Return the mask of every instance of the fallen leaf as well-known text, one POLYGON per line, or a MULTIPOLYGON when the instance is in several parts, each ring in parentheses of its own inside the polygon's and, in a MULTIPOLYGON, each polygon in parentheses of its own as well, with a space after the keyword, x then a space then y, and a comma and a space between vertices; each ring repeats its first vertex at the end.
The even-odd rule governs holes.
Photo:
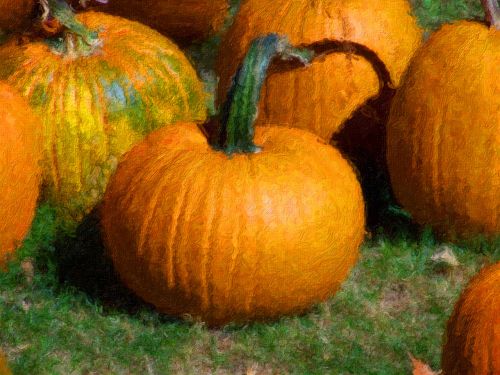
POLYGON ((22 261, 21 266, 21 268, 28 284, 31 284, 33 280, 34 274, 34 269, 33 260, 30 258, 25 259, 27 260, 22 261))
POLYGON ((436 262, 441 262, 453 267, 456 267, 460 265, 453 251, 450 247, 446 245, 443 245, 438 248, 436 253, 430 259, 436 262))
POLYGON ((417 359, 410 353, 408 353, 408 355, 411 361, 413 366, 413 370, 412 374, 415 375, 437 375, 441 374, 441 371, 437 372, 434 372, 429 365, 417 359))

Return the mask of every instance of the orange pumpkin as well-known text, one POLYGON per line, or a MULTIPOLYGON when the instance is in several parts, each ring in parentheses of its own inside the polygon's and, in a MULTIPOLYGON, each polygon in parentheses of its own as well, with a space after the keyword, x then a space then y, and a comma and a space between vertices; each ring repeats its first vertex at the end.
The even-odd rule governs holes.
POLYGON ((494 27, 489 28, 484 24, 466 21, 461 21, 454 24, 444 26, 434 34, 416 55, 394 100, 387 129, 388 135, 388 148, 387 155, 392 184, 397 198, 419 223, 433 226, 440 233, 450 237, 471 237, 477 235, 495 236, 500 234, 500 83, 500 31, 494 27))
POLYGON ((335 293, 355 262, 364 233, 364 206, 360 188, 353 170, 339 152, 312 134, 298 129, 278 127, 256 127, 255 132, 253 126, 260 90, 269 61, 278 53, 282 58, 295 56, 275 34, 254 42, 239 74, 221 118, 224 130, 215 145, 210 146, 205 136, 194 123, 182 123, 154 132, 127 154, 114 175, 105 196, 102 214, 104 238, 117 271, 125 283, 140 296, 164 312, 174 315, 188 314, 200 317, 210 325, 218 325, 233 321, 274 318, 283 314, 303 311, 313 303, 321 301, 335 293))
POLYGON ((72 222, 79 222, 101 199, 109 178, 122 154, 154 128, 178 121, 203 121, 206 117, 206 96, 203 86, 190 62, 174 43, 153 30, 141 24, 107 14, 89 11, 78 15, 77 19, 90 30, 99 30, 97 37, 83 26, 93 43, 81 41, 82 37, 66 32, 68 39, 58 38, 31 41, 20 44, 14 39, 0 47, 0 77, 5 79, 22 93, 40 117, 44 138, 44 178, 46 185, 47 197, 57 205, 63 217, 72 222))
POLYGON ((196 40, 205 39, 221 29, 228 14, 229 6, 228 0, 111 0, 104 6, 99 6, 100 10, 138 21, 150 26, 175 40, 180 43, 188 43, 196 40))
POLYGON ((500 261, 480 271, 471 281, 465 289, 455 307, 453 314, 448 322, 442 358, 443 375, 500 375, 500 261))
POLYGON ((273 124, 298 127, 313 132, 328 141, 342 126, 347 119, 370 98, 376 97, 384 84, 398 87, 401 76, 414 52, 420 44, 422 33, 411 13, 407 0, 379 0, 375 1, 353 0, 301 0, 246 0, 222 42, 216 70, 220 77, 218 94, 219 102, 223 101, 234 74, 250 43, 255 37, 271 32, 288 35, 292 44, 310 47, 319 52, 327 48, 332 52, 316 60, 309 66, 292 69, 288 66, 274 64, 264 86, 261 100, 257 125, 273 124))
POLYGON ((0 83, 0 196, 0 254, 0 267, 4 267, 14 251, 21 244, 31 225, 39 193, 39 187, 41 176, 39 164, 41 157, 41 141, 38 130, 38 123, 34 115, 22 97, 13 89, 4 83, 0 83))
POLYGON ((0 0, 0 30, 7 32, 19 31, 28 28, 36 15, 36 0, 0 0))

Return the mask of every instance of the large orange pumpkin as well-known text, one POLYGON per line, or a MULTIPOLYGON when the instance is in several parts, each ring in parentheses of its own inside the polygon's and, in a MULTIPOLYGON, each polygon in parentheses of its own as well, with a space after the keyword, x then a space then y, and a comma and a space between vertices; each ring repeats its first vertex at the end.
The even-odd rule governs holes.
POLYGON ((117 271, 126 284, 140 296, 168 314, 177 315, 189 314, 200 317, 210 325, 218 325, 233 321, 274 318, 280 315, 301 311, 335 293, 357 259, 359 246, 364 236, 364 206, 360 188, 353 170, 339 152, 312 134, 298 129, 278 127, 255 127, 255 139, 253 125, 261 86, 267 65, 276 53, 289 58, 291 52, 275 34, 254 42, 236 81, 229 105, 223 111, 222 122, 227 129, 212 148, 196 124, 182 123, 156 131, 129 152, 119 166, 105 195, 102 214, 104 238, 117 271))
POLYGON ((0 30, 6 32, 19 31, 28 28, 36 15, 36 0, 0 0, 0 30))
POLYGON ((39 193, 39 186, 41 178, 41 169, 39 165, 41 158, 41 140, 37 120, 28 105, 16 91, 4 83, 0 83, 0 218, 0 267, 4 267, 8 260, 27 234, 32 222, 39 193))
POLYGON ((480 271, 467 286, 456 305, 453 313, 448 323, 442 357, 443 375, 500 375, 500 261, 480 271))
POLYGON ((186 43, 206 38, 214 34, 221 29, 228 14, 229 6, 228 0, 111 0, 104 6, 100 6, 99 9, 114 14, 144 23, 172 38, 179 43, 186 43))
POLYGON ((264 85, 257 125, 273 124, 298 127, 313 132, 328 141, 341 127, 348 118, 369 99, 377 96, 382 86, 387 84, 395 87, 399 85, 401 76, 414 52, 420 44, 422 33, 411 13, 407 0, 379 0, 375 1, 355 0, 280 0, 244 0, 232 26, 222 41, 216 70, 220 77, 218 95, 220 104, 225 97, 233 76, 251 41, 257 36, 272 32, 289 36, 291 43, 298 46, 307 46, 320 52, 327 48, 332 52, 316 60, 309 66, 292 69, 275 64, 264 85))
POLYGON ((419 223, 433 226, 439 232, 451 238, 456 236, 467 237, 478 235, 495 236, 500 234, 500 80, 500 31, 494 27, 489 28, 484 24, 466 21, 461 21, 451 25, 446 25, 430 37, 427 43, 416 55, 394 100, 387 129, 388 133, 388 148, 387 155, 392 184, 397 198, 419 223))
POLYGON ((121 155, 153 129, 178 121, 203 121, 206 116, 206 96, 203 86, 191 64, 175 44, 150 28, 135 22, 98 12, 88 12, 78 15, 78 20, 87 27, 88 39, 95 37, 89 30, 99 30, 98 37, 91 43, 79 37, 56 38, 48 40, 37 40, 19 45, 15 39, 0 47, 0 76, 20 90, 40 117, 44 136, 44 177, 47 187, 47 196, 57 204, 66 218, 78 221, 93 208, 100 199, 121 155))

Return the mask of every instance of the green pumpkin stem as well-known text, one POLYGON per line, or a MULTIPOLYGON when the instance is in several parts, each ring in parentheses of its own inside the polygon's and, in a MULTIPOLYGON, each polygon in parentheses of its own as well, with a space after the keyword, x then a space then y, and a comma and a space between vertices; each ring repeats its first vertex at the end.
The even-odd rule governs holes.
POLYGON ((296 48, 290 45, 286 38, 275 34, 269 35, 257 38, 251 44, 248 52, 233 79, 226 101, 222 107, 220 118, 219 135, 214 148, 222 150, 228 155, 236 153, 255 153, 261 149, 254 144, 254 124, 257 114, 261 89, 266 77, 268 68, 273 58, 279 58, 283 60, 297 60, 303 64, 308 64, 313 58, 313 52, 304 48, 296 48))
POLYGON ((83 55, 89 55, 93 53, 96 48, 100 45, 100 41, 98 37, 98 33, 87 28, 77 20, 73 11, 65 0, 39 0, 43 9, 42 20, 46 20, 50 15, 59 21, 65 28, 64 33, 64 39, 59 38, 53 41, 52 45, 56 52, 63 54, 69 57, 75 57, 83 55))
POLYGON ((485 11, 486 15, 486 19, 488 23, 492 26, 490 27, 500 30, 500 6, 498 0, 482 0, 483 7, 485 11))

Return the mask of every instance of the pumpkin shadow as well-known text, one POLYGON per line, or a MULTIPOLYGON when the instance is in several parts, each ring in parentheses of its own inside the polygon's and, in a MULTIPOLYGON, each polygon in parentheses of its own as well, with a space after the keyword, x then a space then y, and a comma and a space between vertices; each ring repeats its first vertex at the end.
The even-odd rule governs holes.
MULTIPOLYGON (((94 302, 102 307, 104 314, 111 312, 124 312, 130 315, 136 315, 145 310, 154 311, 154 307, 139 298, 123 284, 115 271, 112 263, 107 255, 101 234, 99 217, 97 210, 93 210, 72 233, 59 235, 55 243, 55 253, 57 272, 60 284, 72 288, 86 295, 94 302)), ((159 314, 158 317, 161 322, 181 322, 179 319, 159 314)))
POLYGON ((400 207, 394 195, 391 184, 386 158, 386 126, 388 121, 392 100, 395 94, 394 89, 385 84, 377 97, 371 99, 356 111, 345 123, 340 131, 334 135, 330 143, 339 149, 357 170, 366 204, 367 218, 367 226, 369 230, 391 236, 397 236, 403 234, 417 238, 420 232, 419 228, 411 219, 410 215, 400 207))

